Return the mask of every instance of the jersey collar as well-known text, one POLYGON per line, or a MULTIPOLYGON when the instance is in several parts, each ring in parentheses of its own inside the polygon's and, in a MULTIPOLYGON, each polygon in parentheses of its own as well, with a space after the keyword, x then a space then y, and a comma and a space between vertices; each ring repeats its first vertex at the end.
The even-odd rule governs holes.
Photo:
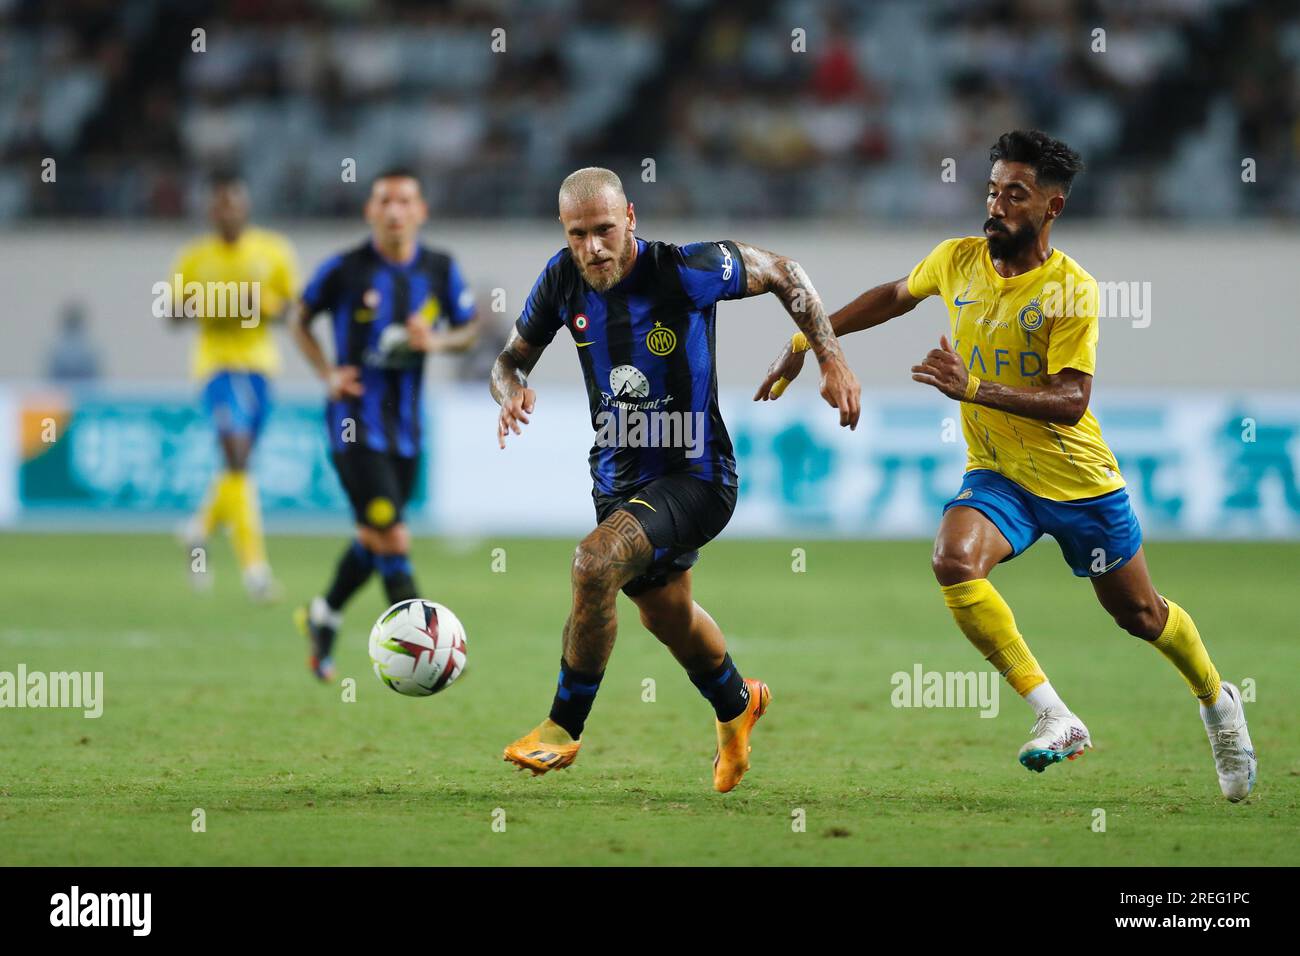
POLYGON ((408 261, 400 263, 394 262, 383 255, 378 248, 372 236, 369 240, 369 246, 373 254, 379 261, 385 265, 401 269, 408 269, 416 263, 420 256, 422 250, 419 241, 414 246, 414 250, 411 257, 408 261))
POLYGON ((1058 264, 1063 254, 1059 249, 1054 247, 1048 258, 1037 267, 1019 275, 1009 278, 1002 277, 993 266, 986 240, 980 257, 987 277, 992 285, 997 288, 1011 289, 1034 282, 1035 277, 1041 277, 1045 270, 1058 264))

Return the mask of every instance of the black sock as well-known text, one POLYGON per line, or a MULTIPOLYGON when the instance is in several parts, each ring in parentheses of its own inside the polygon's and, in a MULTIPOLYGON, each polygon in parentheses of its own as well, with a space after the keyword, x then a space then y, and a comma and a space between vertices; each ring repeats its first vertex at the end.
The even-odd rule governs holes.
POLYGON ((722 664, 715 670, 698 674, 688 673, 689 678, 705 698, 713 705, 718 720, 724 722, 731 720, 743 713, 749 702, 749 690, 728 652, 724 657, 722 664))
POLYGON ((380 555, 376 557, 376 567, 382 576, 388 600, 391 605, 407 600, 414 599, 418 596, 409 557, 404 555, 380 555))
POLYGON ((576 740, 580 738, 604 673, 594 675, 570 669, 562 657, 557 689, 550 713, 550 719, 563 728, 576 740))
POLYGON ((325 595, 325 600, 333 611, 341 611, 354 594, 365 584, 374 568, 375 556, 358 541, 354 540, 344 553, 338 564, 333 581, 325 595))

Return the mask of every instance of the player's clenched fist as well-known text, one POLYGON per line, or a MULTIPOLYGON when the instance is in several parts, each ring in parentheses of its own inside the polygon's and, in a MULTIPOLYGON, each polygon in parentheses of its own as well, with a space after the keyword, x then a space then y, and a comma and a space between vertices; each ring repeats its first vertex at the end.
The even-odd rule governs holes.
POLYGON ((360 397, 364 392, 364 387, 359 378, 359 369, 355 366, 337 366, 330 370, 328 381, 328 392, 330 399, 336 401, 346 398, 353 398, 360 397))
POLYGON ((536 391, 528 387, 521 387, 514 390, 501 404, 498 425, 498 435, 499 447, 504 449, 507 433, 512 430, 516 435, 521 435, 520 423, 527 424, 536 402, 536 391))
POLYGON ((945 336, 941 336, 939 348, 930 350, 922 363, 911 368, 912 380, 925 384, 931 385, 950 398, 961 400, 965 399, 969 377, 968 372, 960 356, 952 347, 945 336))
POLYGON ((435 336, 429 324, 422 320, 418 314, 411 314, 405 322, 408 338, 408 345, 411 350, 421 352, 430 352, 435 351, 435 336))

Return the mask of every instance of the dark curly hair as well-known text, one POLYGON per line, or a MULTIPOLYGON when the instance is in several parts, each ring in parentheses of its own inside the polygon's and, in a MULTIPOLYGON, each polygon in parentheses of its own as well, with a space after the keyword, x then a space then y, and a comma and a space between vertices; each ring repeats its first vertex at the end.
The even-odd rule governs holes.
POLYGON ((1063 194, 1068 197, 1074 177, 1084 168, 1079 154, 1063 142, 1053 138, 1040 130, 1016 130, 1002 135, 990 150, 990 160, 1024 163, 1034 169, 1040 184, 1060 186, 1063 194))
POLYGON ((422 185, 419 174, 413 167, 402 164, 398 164, 384 168, 371 179, 371 186, 385 179, 402 178, 414 180, 418 185, 422 185))
POLYGON ((244 179, 239 170, 233 167, 223 166, 212 170, 208 176, 208 185, 210 189, 214 190, 245 185, 244 179))

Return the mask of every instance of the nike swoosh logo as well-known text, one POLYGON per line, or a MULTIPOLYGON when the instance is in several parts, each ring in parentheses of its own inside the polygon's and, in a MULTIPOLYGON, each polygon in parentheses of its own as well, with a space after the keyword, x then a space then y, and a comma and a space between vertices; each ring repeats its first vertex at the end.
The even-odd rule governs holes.
POLYGON ((1112 562, 1104 568, 1097 574, 1103 574, 1107 572, 1112 569, 1122 561, 1125 560, 1121 557, 1112 562))
POLYGON ((958 294, 953 301, 955 306, 960 308, 968 305, 980 303, 983 300, 967 300, 963 301, 958 294))
POLYGON ((591 341, 587 341, 585 342, 579 342, 575 343, 576 347, 580 348, 595 344, 591 341))
POLYGON ((644 505, 652 511, 657 513, 655 509, 647 502, 638 498, 633 497, 629 499, 629 503, 636 503, 644 505))

